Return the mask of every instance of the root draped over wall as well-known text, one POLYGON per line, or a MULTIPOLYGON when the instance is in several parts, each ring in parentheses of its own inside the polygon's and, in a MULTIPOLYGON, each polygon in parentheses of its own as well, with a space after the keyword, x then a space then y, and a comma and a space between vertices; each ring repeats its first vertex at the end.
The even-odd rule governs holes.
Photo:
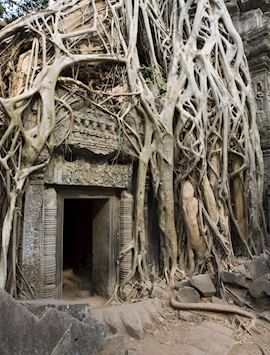
POLYGON ((133 268, 118 287, 122 287, 136 279, 145 287, 150 283, 145 249, 146 239, 144 208, 146 178, 149 174, 158 205, 163 278, 172 284, 176 278, 206 270, 218 270, 231 268, 235 254, 247 254, 251 256, 263 251, 265 231, 262 204, 263 180, 263 161, 256 121, 256 113, 248 67, 241 39, 233 25, 223 0, 59 0, 50 9, 21 18, 5 27, 0 33, 1 66, 0 107, 0 171, 7 207, 2 227, 2 243, 0 259, 0 286, 15 293, 19 218, 23 189, 28 178, 31 174, 46 167, 54 150, 65 141, 72 129, 74 112, 80 96, 118 122, 122 135, 128 142, 138 161, 138 168, 136 185, 133 242, 129 245, 133 252, 133 268), (55 131, 64 120, 67 132, 56 140, 55 131))

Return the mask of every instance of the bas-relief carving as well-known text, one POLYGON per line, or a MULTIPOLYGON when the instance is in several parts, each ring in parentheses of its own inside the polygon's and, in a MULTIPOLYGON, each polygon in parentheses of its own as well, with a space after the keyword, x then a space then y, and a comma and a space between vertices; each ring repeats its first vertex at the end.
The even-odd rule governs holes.
MULTIPOLYGON (((42 179, 38 179, 36 180, 31 180, 26 190, 25 196, 23 230, 22 244, 21 261, 21 268, 25 278, 33 293, 36 297, 40 296, 40 265, 41 249, 43 228, 42 221, 43 191, 44 187, 42 179)), ((25 294, 29 294, 29 288, 24 281, 22 283, 22 290, 25 294)))
POLYGON ((258 117, 259 116, 261 122, 265 121, 264 120, 265 114, 265 92, 263 82, 257 80, 256 85, 256 93, 255 97, 257 106, 258 117))
POLYGON ((81 148, 85 148, 97 154, 101 154, 105 155, 112 152, 120 149, 120 132, 118 124, 109 114, 104 114, 101 110, 97 110, 88 107, 81 111, 75 111, 74 120, 74 125, 72 133, 68 139, 68 143, 72 145, 77 146, 81 148))
POLYGON ((130 180, 131 174, 131 166, 109 165, 98 165, 87 163, 81 161, 77 161, 77 162, 65 164, 63 168, 62 177, 63 183, 70 184, 77 184, 97 186, 114 187, 124 187, 128 186, 130 180))
POLYGON ((74 162, 67 162, 60 158, 52 160, 45 175, 45 182, 51 184, 74 185, 93 186, 126 188, 130 185, 132 176, 132 165, 122 165, 116 164, 112 165, 104 164, 93 164, 81 159, 74 162))
POLYGON ((270 148, 270 89, 270 74, 265 71, 262 73, 253 73, 253 77, 252 80, 253 84, 254 96, 256 102, 258 122, 260 132, 262 149, 264 150, 270 148))
POLYGON ((266 77, 265 73, 260 75, 254 75, 253 80, 253 86, 254 94, 256 102, 257 109, 257 113, 259 120, 259 122, 258 122, 260 126, 264 126, 266 124, 267 116, 266 114, 267 110, 267 102, 266 95, 267 91, 266 86, 266 77))

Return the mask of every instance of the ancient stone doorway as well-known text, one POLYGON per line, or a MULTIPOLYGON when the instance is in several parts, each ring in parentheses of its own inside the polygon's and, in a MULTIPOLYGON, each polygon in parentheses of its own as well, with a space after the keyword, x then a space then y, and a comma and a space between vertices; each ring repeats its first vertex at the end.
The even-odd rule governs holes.
MULTIPOLYGON (((106 200, 82 199, 65 199, 64 204, 64 215, 63 238, 63 286, 62 297, 67 299, 69 298, 90 296, 94 293, 93 276, 93 233, 98 233, 94 229, 94 220, 100 209, 106 202, 106 200)), ((102 235, 95 238, 96 240, 98 237, 102 238, 102 235)))
POLYGON ((119 223, 119 199, 112 195, 111 193, 103 194, 99 191, 86 193, 79 192, 73 191, 64 191, 59 193, 58 209, 59 213, 58 218, 57 267, 57 281, 58 297, 71 300, 81 298, 87 298, 94 294, 105 297, 109 297, 114 290, 116 277, 115 272, 115 256, 117 244, 116 239, 118 233, 119 223))

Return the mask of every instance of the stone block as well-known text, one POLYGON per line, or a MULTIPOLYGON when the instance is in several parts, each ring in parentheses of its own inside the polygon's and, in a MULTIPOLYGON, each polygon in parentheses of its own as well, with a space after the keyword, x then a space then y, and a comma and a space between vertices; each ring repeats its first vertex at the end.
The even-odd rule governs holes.
POLYGON ((91 310, 91 314, 98 322, 103 324, 105 323, 104 316, 104 309, 100 308, 102 309, 97 308, 99 309, 95 309, 91 310))
POLYGON ((140 313, 139 313, 143 329, 145 330, 149 330, 153 328, 153 323, 149 314, 145 309, 146 308, 140 307, 140 313))
POLYGON ((198 323, 202 321, 203 319, 202 317, 198 315, 191 312, 185 311, 180 310, 179 313, 179 319, 183 320, 184 321, 190 322, 194 322, 198 323))
POLYGON ((115 334, 113 335, 107 336, 105 339, 105 344, 108 345, 118 345, 122 343, 123 343, 124 339, 123 335, 121 334, 115 334))
POLYGON ((131 310, 128 312, 122 312, 121 315, 122 320, 126 331, 130 336, 137 339, 141 339, 143 337, 144 333, 141 320, 139 315, 137 311, 135 310, 131 310))
POLYGON ((24 355, 46 355, 50 354, 56 349, 65 346, 66 351, 60 354, 76 354, 78 347, 83 343, 89 345, 88 350, 88 355, 92 349, 100 349, 105 341, 105 329, 95 321, 90 324, 85 324, 77 320, 67 313, 61 312, 54 308, 48 308, 43 315, 39 318, 32 313, 24 306, 15 300, 3 290, 0 290, 0 351, 1 355, 19 354, 24 355), (68 337, 68 331, 72 334, 68 337), (74 340, 73 343, 70 339, 74 340))
POLYGON ((159 300, 158 299, 156 300, 146 300, 144 303, 146 306, 149 305, 150 302, 154 307, 159 315, 163 315, 163 308, 164 304, 159 300))
POLYGON ((255 259, 245 264, 245 266, 252 280, 256 280, 260 278, 264 275, 268 273, 270 273, 270 266, 269 268, 270 262, 270 256, 262 255, 255 259))
POLYGON ((110 330, 113 334, 120 333, 123 331, 123 323, 120 315, 117 309, 117 307, 114 308, 110 309, 109 309, 106 311, 104 311, 104 320, 110 330))
POLYGON ((256 302, 259 306, 262 311, 268 311, 270 308, 270 297, 268 296, 266 296, 256 300, 256 302))
POLYGON ((88 355, 93 355, 97 353, 97 351, 101 351, 104 343, 105 337, 101 336, 94 331, 92 326, 88 324, 85 324, 74 319, 67 330, 65 332, 60 340, 52 351, 51 355, 73 354, 88 355))
POLYGON ((221 278, 222 282, 232 285, 234 285, 245 288, 249 288, 251 281, 247 278, 241 274, 239 273, 229 272, 225 272, 225 271, 221 273, 221 278))
POLYGON ((164 300, 168 304, 171 298, 172 293, 170 289, 170 288, 166 287, 168 288, 159 287, 155 287, 152 292, 151 297, 153 298, 157 298, 161 300, 164 300))
POLYGON ((264 319, 269 322, 270 322, 270 311, 266 311, 262 312, 259 316, 260 318, 264 319))
POLYGON ((151 320, 154 322, 159 320, 160 314, 157 310, 154 304, 155 303, 149 302, 145 303, 144 302, 143 306, 150 316, 151 320))
POLYGON ((88 313, 90 312, 90 308, 89 304, 70 302, 60 300, 56 299, 41 299, 39 300, 29 300, 17 301, 28 309, 32 313, 41 318, 44 313, 50 308, 53 308, 66 313, 79 320, 83 320, 88 313))
POLYGON ((46 339, 47 346, 49 345, 50 352, 51 352, 67 330, 75 319, 68 314, 64 313, 50 307, 43 315, 40 319, 38 326, 39 330, 37 331, 42 331, 42 334, 44 334, 44 339, 46 339))
POLYGON ((212 300, 211 298, 212 302, 212 303, 221 304, 223 303, 222 299, 218 297, 212 296, 212 300))
POLYGON ((226 303, 233 303, 241 307, 243 307, 250 303, 248 302, 250 301, 247 300, 251 298, 246 296, 248 295, 248 289, 235 287, 233 286, 229 286, 231 287, 227 287, 227 288, 229 292, 227 295, 226 299, 226 303))
POLYGON ((186 303, 199 303, 200 301, 200 294, 192 287, 185 286, 185 287, 179 289, 179 290, 176 296, 176 300, 179 302, 186 303))
POLYGON ((216 294, 216 289, 211 278, 209 274, 202 274, 200 275, 192 276, 191 281, 192 286, 196 288, 202 295, 206 297, 210 297, 216 294))
POLYGON ((244 263, 239 265, 234 269, 234 273, 238 273, 244 276, 249 279, 250 279, 250 274, 247 269, 245 264, 244 263))
POLYGON ((2 290, 0 288, 0 333, 1 355, 19 354, 30 355, 40 354, 41 355, 46 354, 46 350, 49 350, 47 344, 44 344, 45 332, 42 330, 37 331, 38 327, 39 319, 24 307, 16 302, 12 297, 2 290))
POLYGON ((186 286, 190 287, 191 286, 191 282, 190 279, 186 279, 188 280, 182 280, 179 282, 178 282, 177 286, 178 288, 182 288, 186 286))
POLYGON ((249 286, 249 291, 252 297, 259 299, 263 298, 266 296, 270 296, 270 274, 265 274, 259 278, 252 281, 250 287, 249 286))
POLYGON ((105 339, 106 333, 106 329, 103 324, 102 324, 97 320, 93 317, 91 313, 88 313, 86 317, 84 319, 82 323, 87 325, 91 327, 92 331, 92 332, 96 332, 102 339, 105 339))
POLYGON ((157 299, 150 299, 139 302, 130 304, 126 304, 98 309, 93 310, 91 313, 93 317, 99 320, 108 327, 111 333, 116 334, 122 334, 125 332, 132 336, 136 338, 140 338, 144 335, 144 331, 151 330, 154 326, 154 322, 159 321, 163 313, 163 309, 162 302, 157 299))

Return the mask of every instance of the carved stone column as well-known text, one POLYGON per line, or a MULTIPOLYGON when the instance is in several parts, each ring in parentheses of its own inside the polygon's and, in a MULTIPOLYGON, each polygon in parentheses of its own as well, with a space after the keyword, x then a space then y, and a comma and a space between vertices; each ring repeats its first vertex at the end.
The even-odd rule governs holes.
MULTIPOLYGON (((125 191, 121 194, 120 213, 120 248, 121 252, 125 252, 125 251, 129 246, 132 241, 133 217, 133 206, 134 200, 133 195, 125 191)), ((126 252, 121 260, 120 265, 120 280, 123 281, 130 271, 132 267, 132 250, 126 252)))
POLYGON ((57 194, 54 188, 49 188, 44 191, 44 199, 43 216, 44 230, 42 244, 42 252, 41 275, 41 280, 42 284, 41 289, 41 298, 49 298, 56 297, 56 251, 57 229, 57 194))
POLYGON ((43 208, 43 195, 44 185, 42 177, 37 177, 30 180, 30 182, 26 190, 25 197, 24 210, 23 233, 21 247, 20 263, 22 272, 21 284, 21 288, 24 294, 30 297, 40 297, 41 286, 40 281, 40 274, 41 254, 42 242, 43 226, 42 222, 43 208))

